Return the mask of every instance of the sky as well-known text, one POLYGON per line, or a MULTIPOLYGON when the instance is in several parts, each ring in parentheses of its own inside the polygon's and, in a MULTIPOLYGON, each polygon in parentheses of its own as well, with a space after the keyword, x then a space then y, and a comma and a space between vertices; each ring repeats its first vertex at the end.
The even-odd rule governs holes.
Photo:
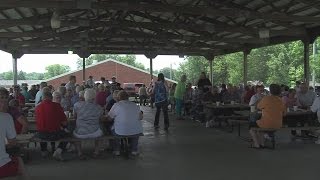
MULTIPOLYGON (((77 66, 76 67, 76 62, 79 57, 74 54, 24 54, 18 61, 18 71, 22 70, 23 71, 28 73, 33 72, 37 72, 41 73, 45 72, 45 67, 52 64, 59 64, 68 65, 72 70, 76 70, 77 66)), ((158 70, 168 66, 169 68, 172 63, 172 68, 175 69, 179 67, 179 64, 185 60, 183 58, 179 58, 179 56, 167 56, 162 55, 156 57, 153 61, 153 69, 158 70)), ((10 71, 12 71, 12 55, 9 53, 0 50, 0 73, 10 71)), ((149 60, 143 55, 136 55, 137 62, 141 62, 147 68, 149 68, 149 60)))

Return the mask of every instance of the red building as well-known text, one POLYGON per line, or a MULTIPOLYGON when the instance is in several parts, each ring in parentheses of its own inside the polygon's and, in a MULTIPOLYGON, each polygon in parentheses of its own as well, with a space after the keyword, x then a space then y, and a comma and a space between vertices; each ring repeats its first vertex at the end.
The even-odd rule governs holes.
MULTIPOLYGON (((86 77, 86 81, 89 76, 93 76, 95 81, 100 81, 100 77, 105 77, 109 81, 114 75, 117 79, 117 82, 122 83, 120 84, 127 83, 144 83, 147 87, 151 81, 150 72, 142 70, 124 63, 109 59, 86 67, 85 71, 86 77)), ((82 74, 82 69, 63 74, 46 80, 49 85, 53 85, 55 88, 59 87, 61 83, 67 83, 70 75, 74 75, 76 76, 78 84, 82 84, 83 79, 82 74)), ((169 84, 177 82, 172 80, 168 79, 167 80, 169 84)), ((156 80, 158 76, 154 76, 154 80, 156 80)))

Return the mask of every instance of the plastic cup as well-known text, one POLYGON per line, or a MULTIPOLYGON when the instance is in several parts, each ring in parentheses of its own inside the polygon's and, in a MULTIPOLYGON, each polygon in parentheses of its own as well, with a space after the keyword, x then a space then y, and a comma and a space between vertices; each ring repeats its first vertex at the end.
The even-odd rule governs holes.
POLYGON ((290 112, 290 108, 288 106, 287 111, 288 112, 290 112))
POLYGON ((298 106, 293 106, 293 110, 296 111, 298 110, 298 106))
POLYGON ((251 112, 255 112, 255 108, 256 110, 255 106, 250 106, 250 110, 251 112))
POLYGON ((234 105, 236 103, 233 101, 231 101, 231 105, 234 105))
POLYGON ((216 106, 219 106, 220 104, 221 103, 217 101, 216 104, 216 106))
POLYGON ((66 117, 69 118, 69 113, 70 112, 66 111, 64 112, 66 117))

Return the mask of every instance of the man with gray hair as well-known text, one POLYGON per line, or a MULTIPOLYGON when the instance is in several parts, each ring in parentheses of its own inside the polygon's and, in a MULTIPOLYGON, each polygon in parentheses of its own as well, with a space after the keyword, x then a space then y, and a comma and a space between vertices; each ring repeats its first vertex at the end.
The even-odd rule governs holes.
MULTIPOLYGON (((69 135, 65 131, 61 129, 67 125, 67 119, 62 107, 59 103, 52 102, 52 95, 49 88, 43 88, 43 100, 36 108, 35 112, 37 128, 38 132, 37 137, 41 139, 51 141, 56 141, 69 135)), ((53 157, 58 160, 64 160, 61 155, 67 144, 66 142, 61 142, 55 151, 55 144, 51 142, 51 146, 53 153, 53 157)), ((42 156, 48 156, 47 146, 47 142, 40 143, 41 148, 42 156)))
POLYGON ((316 97, 316 93, 312 91, 309 90, 307 84, 303 83, 301 83, 299 87, 301 91, 297 92, 297 102, 298 106, 304 109, 307 109, 311 107, 316 97))
POLYGON ((40 89, 37 93, 35 99, 35 106, 37 106, 41 101, 42 100, 43 88, 47 87, 47 83, 45 82, 41 82, 40 85, 40 89))

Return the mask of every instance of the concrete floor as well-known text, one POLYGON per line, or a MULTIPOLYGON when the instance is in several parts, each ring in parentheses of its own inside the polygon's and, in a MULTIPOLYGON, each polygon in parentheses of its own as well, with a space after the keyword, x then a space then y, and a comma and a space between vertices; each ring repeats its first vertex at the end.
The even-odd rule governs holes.
POLYGON ((140 145, 141 156, 133 160, 126 160, 123 158, 115 158, 109 153, 105 152, 103 158, 99 160, 90 159, 85 161, 75 159, 67 162, 57 162, 53 160, 44 160, 39 157, 39 151, 36 151, 31 162, 26 165, 27 170, 32 179, 69 179, 83 180, 88 179, 106 179, 119 180, 126 179, 173 180, 193 180, 197 179, 206 180, 218 179, 219 180, 247 180, 256 179, 263 180, 288 179, 293 180, 297 179, 319 180, 320 160, 320 146, 310 143, 294 143, 282 142, 278 145, 276 150, 256 150, 248 148, 249 143, 239 139, 235 133, 228 133, 219 129, 207 128, 197 122, 187 121, 176 121, 171 115, 171 127, 168 134, 161 129, 158 131, 153 130, 153 121, 155 110, 152 110, 148 107, 142 107, 145 113, 145 117, 143 121, 145 136, 141 138, 140 145))

